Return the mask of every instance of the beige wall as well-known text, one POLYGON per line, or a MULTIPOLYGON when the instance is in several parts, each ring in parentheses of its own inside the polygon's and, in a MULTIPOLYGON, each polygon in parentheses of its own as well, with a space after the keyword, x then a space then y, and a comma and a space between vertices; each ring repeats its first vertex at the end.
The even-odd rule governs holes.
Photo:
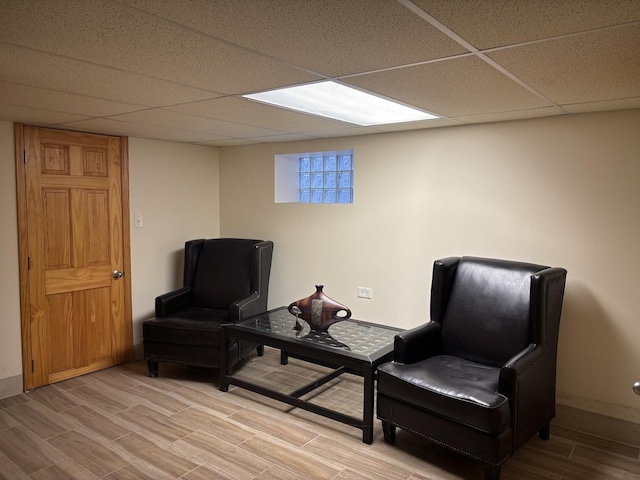
POLYGON ((132 303, 134 327, 134 345, 142 343, 141 321, 154 315, 154 301, 156 296, 182 286, 184 241, 197 238, 213 238, 219 236, 218 148, 130 138, 129 142, 130 170, 130 191, 132 282, 132 303), (144 228, 133 228, 134 213, 143 213, 144 228))
MULTIPOLYGON (((182 249, 186 239, 219 236, 218 148, 129 138, 129 155, 132 271, 127 273, 132 277, 132 301, 134 328, 134 344, 141 344, 141 321, 153 315, 155 296, 182 285, 182 249), (144 228, 133 228, 133 212, 144 213, 144 228)), ((0 398, 22 392, 22 377, 16 207, 15 166, 12 122, 0 122, 0 216, 2 220, 0 232, 0 286, 3 313, 0 318, 0 398)))
POLYGON ((2 314, 0 318, 0 379, 5 379, 0 384, 0 398, 16 393, 22 386, 21 330, 20 315, 19 286, 17 218, 15 163, 13 132, 13 123, 0 121, 0 244, 0 303, 2 307, 2 314))
POLYGON ((270 300, 270 308, 285 304, 313 293, 313 284, 324 284, 327 295, 350 306, 356 318, 408 328, 428 320, 431 265, 435 259, 446 256, 473 255, 515 259, 565 267, 569 273, 562 324, 558 368, 558 399, 566 404, 640 423, 640 400, 632 391, 632 383, 640 378, 640 322, 637 315, 640 310, 640 222, 638 218, 640 174, 640 110, 631 110, 360 137, 224 148, 220 149, 221 235, 260 237, 275 241, 270 300), (354 205, 319 205, 273 204, 273 159, 276 154, 353 148, 355 161, 354 205), (356 286, 372 287, 373 300, 356 299, 356 286))

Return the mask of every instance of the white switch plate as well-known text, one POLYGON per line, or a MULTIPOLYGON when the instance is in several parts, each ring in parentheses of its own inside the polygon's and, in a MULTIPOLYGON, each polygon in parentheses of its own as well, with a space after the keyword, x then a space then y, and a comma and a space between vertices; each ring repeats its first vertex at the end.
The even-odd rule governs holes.
POLYGON ((143 218, 143 214, 141 213, 135 213, 134 216, 134 228, 143 228, 144 224, 143 218))
POLYGON ((368 287, 357 287, 357 297, 359 298, 372 299, 372 289, 368 287))

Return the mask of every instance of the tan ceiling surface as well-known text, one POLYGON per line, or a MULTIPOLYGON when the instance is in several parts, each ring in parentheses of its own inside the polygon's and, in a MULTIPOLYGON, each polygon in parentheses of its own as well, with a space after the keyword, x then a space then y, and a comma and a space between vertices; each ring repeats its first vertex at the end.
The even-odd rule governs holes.
POLYGON ((640 107, 640 0, 217 0, 0 0, 0 119, 61 128, 220 146, 354 135, 605 110, 640 107), (242 94, 331 78, 441 116, 436 120, 383 126, 365 127, 262 105, 241 98, 242 94))

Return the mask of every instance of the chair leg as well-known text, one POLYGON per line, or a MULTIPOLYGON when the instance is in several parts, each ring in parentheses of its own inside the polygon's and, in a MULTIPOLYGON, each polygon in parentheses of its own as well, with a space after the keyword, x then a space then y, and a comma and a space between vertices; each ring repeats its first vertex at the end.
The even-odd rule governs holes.
POLYGON ((494 466, 496 465, 489 465, 485 467, 485 480, 499 480, 500 478, 500 465, 494 466))
POLYGON ((548 423, 540 429, 539 434, 538 432, 539 437, 543 440, 548 440, 550 437, 550 424, 548 423))
POLYGON ((395 443, 396 431, 396 426, 392 424, 389 422, 382 420, 382 424, 384 439, 386 443, 393 444, 395 443))
POLYGON ((264 345, 258 345, 256 348, 256 349, 257 356, 261 356, 260 357, 264 355, 264 345))
POLYGON ((158 361, 148 360, 147 363, 148 365, 149 377, 154 378, 158 376, 158 361))

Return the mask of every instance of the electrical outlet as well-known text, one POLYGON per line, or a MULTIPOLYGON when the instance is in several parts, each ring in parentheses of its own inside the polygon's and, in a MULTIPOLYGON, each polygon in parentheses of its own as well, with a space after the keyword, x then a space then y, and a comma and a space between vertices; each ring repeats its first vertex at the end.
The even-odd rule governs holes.
POLYGON ((357 287, 357 297, 359 298, 372 299, 372 289, 368 287, 357 287))
POLYGON ((134 216, 134 228, 143 228, 144 226, 143 214, 141 213, 135 213, 134 216))

